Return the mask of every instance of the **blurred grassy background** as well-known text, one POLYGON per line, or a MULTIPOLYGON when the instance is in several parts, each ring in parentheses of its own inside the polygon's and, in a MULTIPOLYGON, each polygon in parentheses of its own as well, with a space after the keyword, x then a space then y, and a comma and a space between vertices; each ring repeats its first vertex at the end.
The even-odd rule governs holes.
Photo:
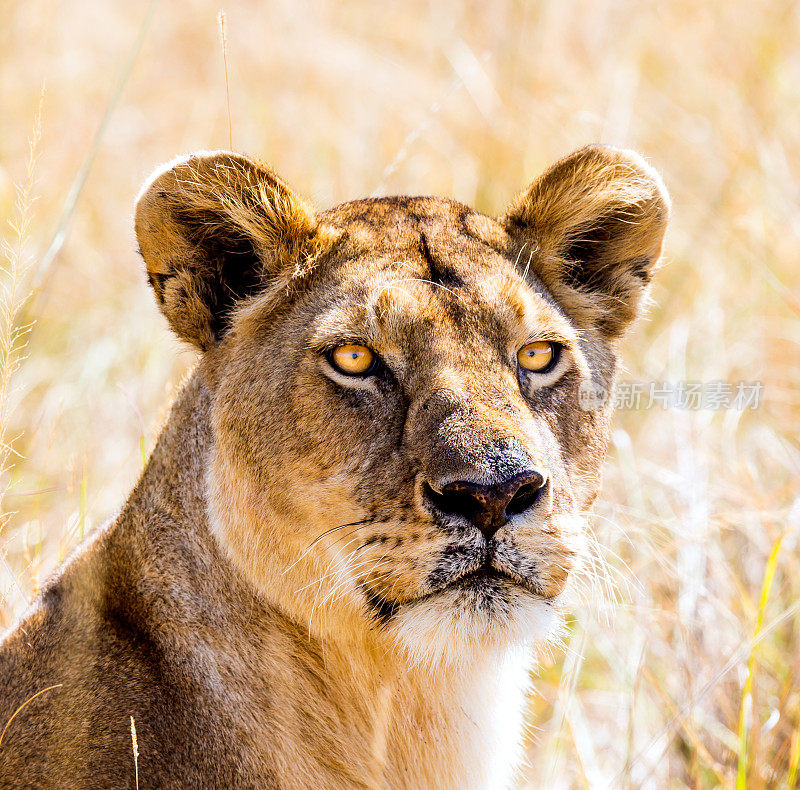
MULTIPOLYGON (((664 268, 653 289, 655 308, 627 340, 627 375, 640 380, 761 380, 764 402, 756 411, 620 411, 594 530, 620 589, 617 603, 577 610, 566 646, 542 667, 532 702, 526 787, 796 787, 800 742, 800 441, 800 132, 800 15, 796 2, 554 2, 274 2, 227 4, 233 147, 263 158, 320 207, 372 193, 442 193, 494 213, 554 159, 591 140, 639 149, 663 173, 675 203, 664 268)), ((0 527, 0 629, 14 621, 50 571, 94 525, 113 515, 135 480, 173 394, 194 358, 169 335, 147 286, 130 227, 133 197, 151 168, 181 152, 228 146, 228 120, 216 1, 148 5, 117 0, 0 0, 0 220, 9 249, 5 257, 1 433, 7 445, 0 527), (14 184, 25 184, 30 135, 44 78, 46 85, 33 193, 37 198, 19 255, 14 184), (9 305, 34 290, 14 320, 34 323, 24 358, 8 355, 9 305), (90 164, 84 189, 64 220, 74 179, 90 164), (67 234, 45 270, 46 252, 60 230, 67 234), (94 141, 107 110, 114 109, 96 146, 94 141), (130 68, 126 67, 139 36, 142 48, 130 68)))

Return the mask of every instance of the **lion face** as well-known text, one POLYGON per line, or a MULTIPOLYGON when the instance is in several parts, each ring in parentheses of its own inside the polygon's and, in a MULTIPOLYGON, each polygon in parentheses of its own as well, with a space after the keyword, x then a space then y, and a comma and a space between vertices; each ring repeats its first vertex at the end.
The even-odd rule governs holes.
POLYGON ((609 392, 616 368, 616 340, 634 315, 659 253, 669 205, 659 179, 637 156, 593 147, 561 162, 538 180, 498 222, 451 201, 429 197, 355 201, 314 217, 268 169, 232 154, 210 154, 183 161, 155 177, 137 206, 137 233, 155 292, 173 328, 206 351, 202 364, 213 396, 213 449, 208 468, 208 503, 214 533, 235 564, 267 600, 318 633, 386 633, 420 660, 460 659, 465 653, 549 636, 558 625, 558 603, 582 553, 581 514, 596 495, 608 431, 609 400, 593 411, 579 408, 579 389, 587 383, 609 392))

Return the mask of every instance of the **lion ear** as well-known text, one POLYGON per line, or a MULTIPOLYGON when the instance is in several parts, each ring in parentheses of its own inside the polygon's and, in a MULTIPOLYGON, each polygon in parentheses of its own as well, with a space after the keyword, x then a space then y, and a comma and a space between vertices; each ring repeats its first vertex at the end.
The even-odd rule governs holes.
POLYGON ((228 152, 200 152, 172 162, 157 171, 142 188, 135 207, 135 231, 150 281, 161 309, 176 334, 205 350, 223 338, 234 305, 263 289, 276 275, 290 273, 318 251, 321 236, 312 209, 293 194, 271 169, 244 156, 228 152))
POLYGON ((594 327, 608 337, 618 337, 637 314, 661 251, 670 209, 669 198, 660 176, 635 152, 594 145, 582 149, 557 162, 515 200, 504 219, 507 230, 519 240, 522 251, 519 257, 521 265, 527 264, 576 322, 583 327, 594 327))

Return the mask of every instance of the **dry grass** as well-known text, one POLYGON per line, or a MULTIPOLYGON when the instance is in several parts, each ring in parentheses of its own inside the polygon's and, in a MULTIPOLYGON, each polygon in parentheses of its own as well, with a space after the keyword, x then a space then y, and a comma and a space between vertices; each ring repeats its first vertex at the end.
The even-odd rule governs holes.
MULTIPOLYGON (((666 263, 653 292, 656 306, 626 344, 630 377, 651 380, 762 380, 763 406, 755 411, 621 411, 594 530, 622 588, 619 605, 577 611, 565 650, 542 669, 532 706, 527 787, 797 787, 800 752, 800 448, 796 426, 800 423, 800 134, 800 20, 796 3, 773 0, 708 4, 669 0, 657 4, 580 0, 572 3, 456 2, 359 3, 230 3, 226 8, 232 132, 235 147, 262 156, 321 206, 364 194, 388 192, 444 193, 495 213, 552 158, 594 139, 637 148, 663 172, 676 204, 666 263)), ((25 230, 28 254, 7 257, 5 270, 39 264, 62 225, 67 232, 23 317, 36 323, 3 405, 2 435, 11 442, 0 550, 0 628, 18 616, 43 579, 91 527, 115 513, 141 468, 142 446, 150 447, 175 384, 193 360, 169 335, 146 285, 131 233, 131 200, 150 167, 182 151, 228 145, 227 99, 215 3, 162 4, 144 30, 145 6, 121 1, 3 1, 0 31, 0 219, 18 217, 14 183, 25 184, 29 137, 44 77, 47 84, 34 219, 25 230), (92 165, 73 212, 61 220, 72 186, 86 162, 92 165), (92 143, 122 72, 128 77, 97 146, 92 143), (130 69, 125 58, 143 31, 143 49, 130 69)))

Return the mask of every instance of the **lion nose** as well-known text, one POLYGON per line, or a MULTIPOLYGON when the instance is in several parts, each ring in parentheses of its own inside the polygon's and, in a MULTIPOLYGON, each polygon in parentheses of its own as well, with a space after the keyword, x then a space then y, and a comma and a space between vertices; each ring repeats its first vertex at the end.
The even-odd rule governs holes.
POLYGON ((530 470, 518 474, 498 484, 484 485, 468 481, 457 481, 447 484, 438 491, 426 483, 425 493, 429 501, 437 511, 450 515, 456 515, 467 518, 471 522, 489 539, 513 516, 524 512, 535 504, 547 483, 546 476, 535 470, 530 470))

